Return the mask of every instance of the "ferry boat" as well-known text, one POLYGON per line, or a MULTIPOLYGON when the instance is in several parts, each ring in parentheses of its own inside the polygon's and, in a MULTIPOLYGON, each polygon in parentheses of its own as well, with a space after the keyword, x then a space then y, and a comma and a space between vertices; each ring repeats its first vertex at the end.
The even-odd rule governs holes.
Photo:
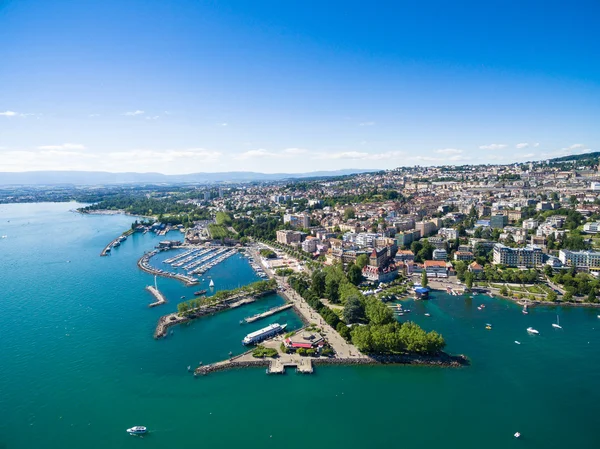
POLYGON ((147 428, 144 426, 133 426, 135 427, 129 428, 127 429, 127 433, 129 433, 131 435, 138 435, 147 433, 147 428))
POLYGON ((207 293, 207 290, 200 290, 193 293, 195 294, 193 295, 198 296, 203 295, 207 293))
POLYGON ((528 327, 527 330, 527 332, 534 335, 538 335, 539 333, 540 332, 535 329, 531 327, 528 327))
POLYGON ((242 345, 247 345, 254 344, 273 336, 283 331, 287 326, 287 324, 281 325, 278 323, 273 323, 273 324, 249 334, 242 340, 242 345))

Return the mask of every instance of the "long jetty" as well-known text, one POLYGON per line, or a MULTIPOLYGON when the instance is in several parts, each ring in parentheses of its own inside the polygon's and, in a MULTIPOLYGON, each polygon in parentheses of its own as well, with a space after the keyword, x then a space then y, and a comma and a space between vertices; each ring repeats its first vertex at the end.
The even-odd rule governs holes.
POLYGON ((122 237, 127 237, 133 234, 134 230, 130 229, 129 229, 114 239, 107 245, 106 245, 102 251, 101 250, 100 256, 107 256, 110 252, 113 247, 114 244, 121 241, 122 237))
POLYGON ((156 301, 150 304, 149 305, 148 307, 152 308, 166 303, 167 301, 163 294, 156 288, 153 286, 147 286, 146 289, 147 290, 156 298, 156 301))
POLYGON ((199 307, 192 310, 188 316, 181 316, 177 313, 173 313, 160 317, 154 333, 154 338, 158 339, 166 336, 169 328, 175 325, 208 315, 221 311, 239 307, 246 304, 254 302, 257 297, 261 297, 275 292, 277 290, 270 290, 259 295, 251 295, 241 294, 233 296, 217 303, 199 307))
POLYGON ((245 322, 248 323, 254 322, 272 315, 284 310, 291 308, 294 306, 292 303, 288 303, 283 305, 275 307, 269 310, 262 313, 251 316, 244 319, 245 322))

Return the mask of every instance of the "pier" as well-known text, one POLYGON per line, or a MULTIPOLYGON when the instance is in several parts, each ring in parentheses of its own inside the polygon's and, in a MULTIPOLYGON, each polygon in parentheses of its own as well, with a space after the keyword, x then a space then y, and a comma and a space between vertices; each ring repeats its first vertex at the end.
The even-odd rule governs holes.
POLYGON ((251 323, 259 320, 266 317, 270 316, 279 312, 293 307, 293 304, 289 303, 281 306, 275 307, 269 310, 264 312, 244 319, 245 323, 251 323))
POLYGON ((135 231, 131 230, 132 229, 126 231, 122 234, 121 235, 114 239, 101 251, 100 256, 105 256, 109 255, 112 249, 117 241, 119 244, 123 241, 135 231))
POLYGON ((175 325, 218 312, 242 306, 256 301, 256 297, 260 297, 276 292, 273 290, 257 295, 250 295, 242 294, 231 297, 217 303, 198 307, 189 312, 188 316, 181 316, 177 313, 173 313, 160 317, 154 333, 154 338, 158 339, 166 336, 169 328, 175 325))
POLYGON ((155 250, 141 257, 138 261, 138 267, 144 271, 157 276, 172 278, 182 281, 187 286, 198 284, 198 280, 190 276, 179 274, 172 273, 152 267, 149 263, 149 260, 151 257, 159 252, 159 250, 155 250))
POLYGON ((167 301, 163 294, 154 286, 147 286, 146 289, 147 290, 156 298, 156 301, 150 304, 149 305, 148 307, 152 308, 166 303, 167 301))

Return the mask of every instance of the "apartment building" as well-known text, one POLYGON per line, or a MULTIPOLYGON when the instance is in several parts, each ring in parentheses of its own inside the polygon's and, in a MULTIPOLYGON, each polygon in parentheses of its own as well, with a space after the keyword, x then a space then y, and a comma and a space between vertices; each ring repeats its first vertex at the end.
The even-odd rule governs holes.
POLYGON ((501 264, 513 267, 521 267, 530 268, 542 265, 543 263, 543 254, 542 250, 539 246, 529 245, 517 248, 512 248, 498 243, 494 245, 493 252, 493 264, 501 264))

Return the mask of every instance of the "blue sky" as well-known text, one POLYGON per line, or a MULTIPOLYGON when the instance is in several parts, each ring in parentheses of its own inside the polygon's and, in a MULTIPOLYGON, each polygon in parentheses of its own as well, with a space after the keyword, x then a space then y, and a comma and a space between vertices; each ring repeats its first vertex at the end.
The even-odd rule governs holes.
POLYGON ((600 149, 600 5, 597 1, 477 2, 230 1, 80 1, 0 0, 0 150, 0 171, 58 170, 156 171, 167 173, 243 170, 270 172, 295 172, 347 168, 391 168, 408 165, 511 162, 600 149))

